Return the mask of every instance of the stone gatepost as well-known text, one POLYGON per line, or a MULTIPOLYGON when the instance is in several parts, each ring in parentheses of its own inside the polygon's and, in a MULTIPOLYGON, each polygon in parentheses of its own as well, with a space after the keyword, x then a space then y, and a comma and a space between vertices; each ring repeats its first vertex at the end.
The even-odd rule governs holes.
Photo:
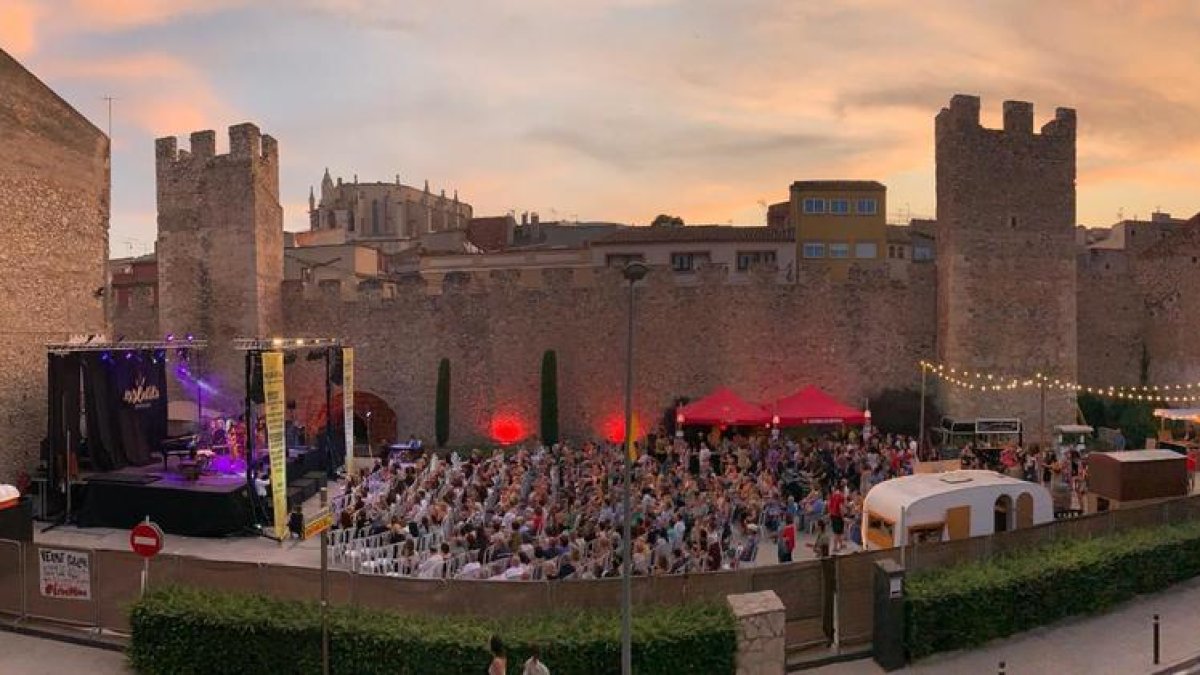
POLYGON ((785 640, 785 608, 779 597, 772 591, 757 592, 727 596, 727 601, 735 617, 737 625, 737 640, 736 675, 784 675, 786 665, 785 640))

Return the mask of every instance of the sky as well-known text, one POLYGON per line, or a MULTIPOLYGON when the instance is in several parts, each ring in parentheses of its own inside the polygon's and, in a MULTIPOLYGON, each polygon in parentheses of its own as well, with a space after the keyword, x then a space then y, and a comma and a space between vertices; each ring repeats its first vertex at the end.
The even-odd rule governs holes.
POLYGON ((117 256, 148 252, 155 238, 154 138, 216 128, 219 153, 227 146, 226 127, 251 120, 281 143, 281 194, 287 230, 307 229, 307 196, 326 168, 348 180, 401 182, 459 194, 480 216, 537 210, 544 219, 648 223, 658 212, 680 215, 689 223, 764 224, 766 204, 785 200, 795 179, 877 179, 887 184, 891 222, 934 216, 933 117, 955 92, 981 95, 984 125, 999 127, 1003 99, 1032 101, 1038 127, 1060 106, 1078 110, 1078 221, 1095 227, 1161 210, 1188 217, 1200 210, 1200 62, 1200 3, 1174 0, 1037 2, 854 0, 404 0, 0 0, 0 44, 103 130, 108 127, 108 96, 112 101, 113 171, 111 250, 117 256))

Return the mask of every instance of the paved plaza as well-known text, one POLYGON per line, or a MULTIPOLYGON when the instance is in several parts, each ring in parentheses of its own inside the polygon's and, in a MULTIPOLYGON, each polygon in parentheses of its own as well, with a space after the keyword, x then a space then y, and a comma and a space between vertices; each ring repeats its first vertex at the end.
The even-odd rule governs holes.
POLYGON ((64 673, 87 673, 91 675, 127 675, 134 672, 127 668, 125 655, 120 652, 81 646, 56 640, 34 637, 0 630, 0 673, 16 675, 60 675, 64 673))

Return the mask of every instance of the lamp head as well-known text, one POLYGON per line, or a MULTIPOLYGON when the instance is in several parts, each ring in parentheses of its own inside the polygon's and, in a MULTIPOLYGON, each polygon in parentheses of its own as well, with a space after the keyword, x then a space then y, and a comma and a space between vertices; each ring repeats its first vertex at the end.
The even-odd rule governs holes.
POLYGON ((640 280, 644 278, 648 272, 648 267, 645 263, 638 261, 633 261, 625 265, 622 272, 623 277, 632 283, 640 280))

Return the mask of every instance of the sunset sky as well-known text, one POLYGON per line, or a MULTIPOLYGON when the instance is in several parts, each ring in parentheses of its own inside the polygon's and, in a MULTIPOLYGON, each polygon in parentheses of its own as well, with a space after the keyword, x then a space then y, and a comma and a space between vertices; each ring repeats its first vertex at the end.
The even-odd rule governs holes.
POLYGON ((1160 209, 1188 217, 1200 209, 1200 2, 1058 2, 710 0, 438 0, 1 0, 0 44, 103 129, 107 125, 105 96, 114 96, 112 250, 115 256, 148 251, 155 231, 153 138, 216 128, 221 152, 228 125, 250 120, 280 140, 285 227, 305 230, 308 191, 326 168, 348 179, 394 180, 458 192, 481 215, 538 210, 544 218, 646 223, 661 211, 679 215, 690 223, 763 224, 765 203, 784 200, 792 180, 828 178, 878 179, 888 185, 891 219, 934 215, 933 117, 956 91, 981 95, 985 124, 998 127, 1002 99, 1031 100, 1039 127, 1058 105, 1077 108, 1080 122, 1078 214, 1081 224, 1100 225, 1160 209))

